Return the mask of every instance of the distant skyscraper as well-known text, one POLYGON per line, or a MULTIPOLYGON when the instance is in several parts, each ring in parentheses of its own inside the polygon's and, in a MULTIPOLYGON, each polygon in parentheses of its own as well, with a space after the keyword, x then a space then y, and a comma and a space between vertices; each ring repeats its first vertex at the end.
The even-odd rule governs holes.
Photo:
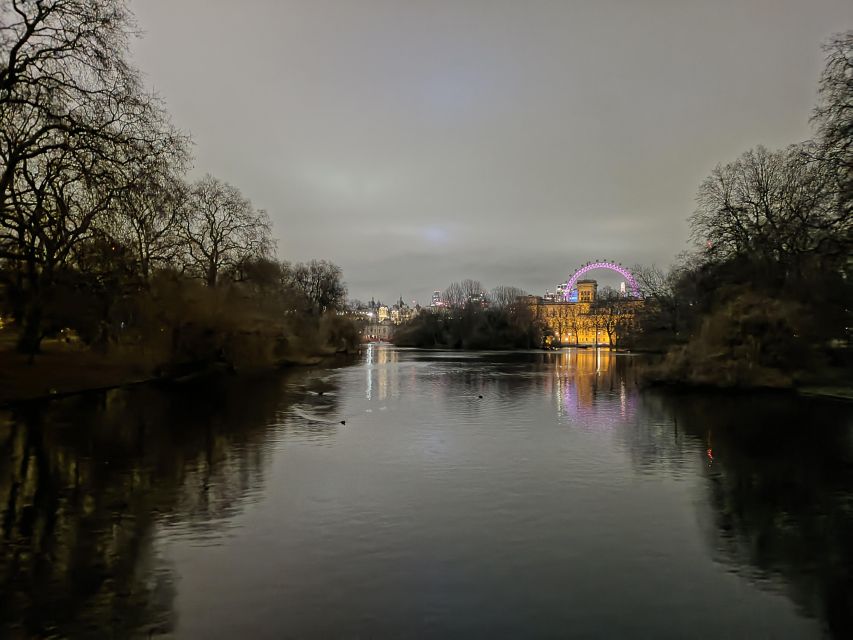
POLYGON ((440 291, 437 290, 433 292, 431 302, 431 306, 435 307, 438 306, 443 306, 442 295, 440 291))
POLYGON ((623 296, 627 295, 626 294, 626 282, 624 281, 622 281, 620 285, 620 294, 623 296))

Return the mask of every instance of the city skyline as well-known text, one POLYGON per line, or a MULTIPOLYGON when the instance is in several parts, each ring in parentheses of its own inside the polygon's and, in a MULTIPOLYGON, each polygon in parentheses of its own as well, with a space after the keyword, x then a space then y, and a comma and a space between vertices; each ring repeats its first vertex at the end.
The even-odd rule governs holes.
MULTIPOLYGON (((414 306, 418 305, 423 307, 434 306, 436 294, 442 294, 451 282, 433 289, 431 293, 422 300, 405 294, 398 294, 389 297, 371 294, 364 298, 350 296, 349 300, 369 304, 372 300, 376 305, 381 304, 391 306, 398 304, 401 298, 406 305, 414 306)), ((624 276, 605 269, 594 269, 589 277, 603 287, 609 287, 615 290, 624 292, 626 283, 624 276)), ((583 265, 579 265, 577 269, 573 269, 562 279, 534 290, 522 290, 527 294, 537 296, 550 293, 558 297, 563 286, 567 284, 571 276, 577 272, 583 265)), ((497 283, 480 282, 487 293, 501 284, 497 283)), ((461 278, 454 281, 458 282, 461 278)))

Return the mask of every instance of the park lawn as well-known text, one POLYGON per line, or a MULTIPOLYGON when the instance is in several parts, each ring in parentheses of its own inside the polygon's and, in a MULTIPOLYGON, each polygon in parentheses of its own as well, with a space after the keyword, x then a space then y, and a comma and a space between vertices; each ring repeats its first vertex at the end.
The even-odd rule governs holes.
POLYGON ((142 358, 126 353, 99 354, 79 344, 68 344, 58 340, 46 339, 42 346, 42 353, 36 355, 31 361, 30 357, 15 350, 15 335, 10 330, 0 330, 0 405, 26 400, 122 385, 152 378, 153 367, 142 358))

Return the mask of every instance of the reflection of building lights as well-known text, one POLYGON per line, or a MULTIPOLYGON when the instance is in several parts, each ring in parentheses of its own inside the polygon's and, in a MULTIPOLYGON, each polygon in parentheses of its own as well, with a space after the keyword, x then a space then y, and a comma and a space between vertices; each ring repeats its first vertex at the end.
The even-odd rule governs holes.
POLYGON ((367 376, 366 399, 370 401, 372 394, 372 366, 375 355, 375 349, 373 344, 369 343, 367 346, 366 355, 366 372, 367 376))
POLYGON ((617 359, 616 354, 608 350, 602 353, 603 349, 587 350, 571 349, 553 357, 553 366, 554 396, 560 415, 570 418, 570 422, 587 426, 592 424, 596 427, 610 428, 632 418, 636 411, 637 394, 632 390, 621 372, 615 365, 617 359), (607 382, 612 378, 609 388, 607 382))

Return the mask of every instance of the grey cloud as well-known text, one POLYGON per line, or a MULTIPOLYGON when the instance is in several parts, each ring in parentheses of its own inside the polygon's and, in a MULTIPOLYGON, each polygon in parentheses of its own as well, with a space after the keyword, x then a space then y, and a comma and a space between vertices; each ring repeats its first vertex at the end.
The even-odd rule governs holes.
POLYGON ((594 257, 667 264, 684 248, 696 186, 715 165, 756 144, 779 146, 810 136, 809 119, 822 62, 821 41, 853 24, 853 6, 847 0, 793 0, 522 2, 488 0, 404 2, 372 0, 330 1, 135 0, 132 4, 146 36, 135 45, 135 55, 148 80, 165 98, 178 125, 194 133, 198 173, 210 172, 238 186, 273 218, 282 258, 295 260, 324 256, 342 265, 353 296, 428 300, 429 293, 455 279, 475 276, 489 286, 512 283, 538 293, 566 278, 570 268, 594 257))

